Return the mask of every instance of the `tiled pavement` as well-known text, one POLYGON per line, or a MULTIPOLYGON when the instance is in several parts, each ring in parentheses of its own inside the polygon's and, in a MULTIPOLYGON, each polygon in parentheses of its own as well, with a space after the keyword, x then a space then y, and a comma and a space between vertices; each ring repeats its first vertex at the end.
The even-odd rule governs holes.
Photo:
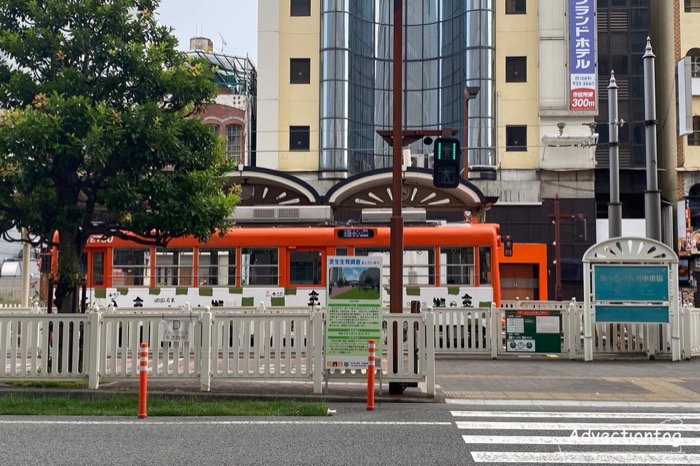
MULTIPOLYGON (((439 357, 436 363, 437 397, 426 398, 424 387, 407 387, 402 395, 390 395, 387 383, 376 391, 376 402, 443 402, 447 399, 512 400, 546 400, 654 402, 700 402, 700 359, 676 362, 665 360, 626 359, 583 361, 532 356, 528 358, 506 357, 497 360, 460 357, 439 357)), ((361 382, 345 383, 330 381, 322 395, 314 395, 312 383, 213 381, 211 393, 200 392, 198 382, 168 382, 153 380, 149 382, 149 393, 176 396, 190 395, 199 396, 254 398, 291 398, 295 399, 362 402, 366 401, 366 384, 361 382)), ((137 380, 100 384, 99 395, 116 391, 137 391, 137 380)), ((0 392, 19 390, 0 382, 0 392)), ((64 391, 74 393, 78 391, 95 394, 95 391, 69 389, 64 391)))

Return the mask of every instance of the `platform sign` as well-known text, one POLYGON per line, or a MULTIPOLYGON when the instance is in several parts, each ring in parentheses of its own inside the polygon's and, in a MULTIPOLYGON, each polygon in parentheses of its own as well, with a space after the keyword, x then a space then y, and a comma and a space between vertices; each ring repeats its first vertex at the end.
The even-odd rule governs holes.
POLYGON ((382 297, 381 274, 383 257, 330 256, 327 263, 328 276, 327 285, 326 340, 325 339, 326 369, 364 369, 368 367, 368 339, 374 339, 376 347, 376 364, 381 368, 382 308, 382 297))
POLYGON ((513 311, 506 311, 506 352, 543 353, 561 353, 561 320, 559 311, 537 310, 517 310, 513 311))
POLYGON ((596 322, 669 323, 670 294, 669 267, 664 265, 594 265, 593 270, 593 301, 596 322))
POLYGON ((189 321, 185 321, 176 319, 162 319, 159 323, 159 330, 161 337, 161 341, 166 342, 171 342, 175 341, 184 342, 191 342, 191 334, 189 330, 189 321))

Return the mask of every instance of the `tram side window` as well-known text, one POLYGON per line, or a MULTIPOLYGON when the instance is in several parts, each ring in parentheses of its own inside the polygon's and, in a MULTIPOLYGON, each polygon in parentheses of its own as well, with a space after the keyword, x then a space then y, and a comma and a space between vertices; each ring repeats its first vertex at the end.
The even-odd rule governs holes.
POLYGON ((474 285, 474 252, 473 247, 440 247, 440 280, 443 285, 474 285))
POLYGON ((278 252, 277 248, 243 248, 241 254, 241 286, 250 285, 278 285, 278 252))
POLYGON ((193 251, 191 248, 187 249, 168 249, 158 248, 156 251, 156 257, 155 261, 156 269, 156 286, 192 286, 193 258, 193 251))
POLYGON ((199 250, 198 262, 199 266, 198 271, 198 280, 199 286, 222 286, 227 285, 234 286, 236 278, 236 249, 202 249, 199 250))
POLYGON ((148 286, 150 279, 150 250, 142 248, 140 249, 122 249, 118 248, 114 250, 112 269, 112 286, 148 286))
POLYGON ((404 267, 403 280, 404 284, 417 286, 424 285, 435 285, 435 252, 433 248, 428 249, 414 248, 406 248, 404 252, 403 269, 404 267))
POLYGON ((390 283, 390 255, 389 248, 377 247, 355 247, 355 256, 363 256, 382 257, 382 284, 388 287, 390 283))
POLYGON ((491 247, 479 247, 479 262, 480 284, 492 284, 491 271, 491 247))
POLYGON ((320 285, 321 281, 321 251, 316 250, 312 251, 300 251, 292 250, 290 253, 290 284, 295 285, 320 285))

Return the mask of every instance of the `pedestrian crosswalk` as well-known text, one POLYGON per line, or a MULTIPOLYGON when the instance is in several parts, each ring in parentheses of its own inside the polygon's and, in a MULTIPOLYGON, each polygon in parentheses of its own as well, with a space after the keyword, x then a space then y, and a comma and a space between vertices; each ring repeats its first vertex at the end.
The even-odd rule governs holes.
POLYGON ((646 412, 603 412, 541 411, 473 411, 450 411, 457 426, 463 433, 462 438, 469 449, 473 463, 512 464, 624 464, 646 465, 651 464, 675 465, 680 464, 700 465, 700 413, 646 412))

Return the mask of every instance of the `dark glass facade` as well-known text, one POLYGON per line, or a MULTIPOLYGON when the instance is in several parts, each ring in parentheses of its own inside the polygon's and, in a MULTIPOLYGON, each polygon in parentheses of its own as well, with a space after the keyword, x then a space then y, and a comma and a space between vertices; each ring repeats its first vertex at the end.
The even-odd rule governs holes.
POLYGON ((640 195, 639 186, 646 187, 645 170, 646 166, 645 145, 643 56, 650 31, 650 13, 649 0, 597 0, 598 73, 599 93, 599 115, 596 119, 600 136, 596 152, 596 195, 599 217, 607 218, 607 204, 609 200, 609 164, 608 87, 611 71, 614 71, 618 89, 618 116, 626 122, 619 130, 620 197, 623 207, 623 217, 644 217, 644 196, 640 195))
MULTIPOLYGON (((464 142, 466 86, 479 87, 478 96, 469 102, 469 166, 495 166, 494 79, 494 0, 406 0, 404 4, 403 127, 409 130, 452 128, 459 130, 459 137, 464 142)), ((374 169, 392 166, 391 149, 375 131, 392 129, 393 41, 393 0, 323 0, 321 11, 321 90, 320 172, 322 178, 342 178, 374 169)), ((412 149, 413 153, 428 152, 419 140, 412 149)))

